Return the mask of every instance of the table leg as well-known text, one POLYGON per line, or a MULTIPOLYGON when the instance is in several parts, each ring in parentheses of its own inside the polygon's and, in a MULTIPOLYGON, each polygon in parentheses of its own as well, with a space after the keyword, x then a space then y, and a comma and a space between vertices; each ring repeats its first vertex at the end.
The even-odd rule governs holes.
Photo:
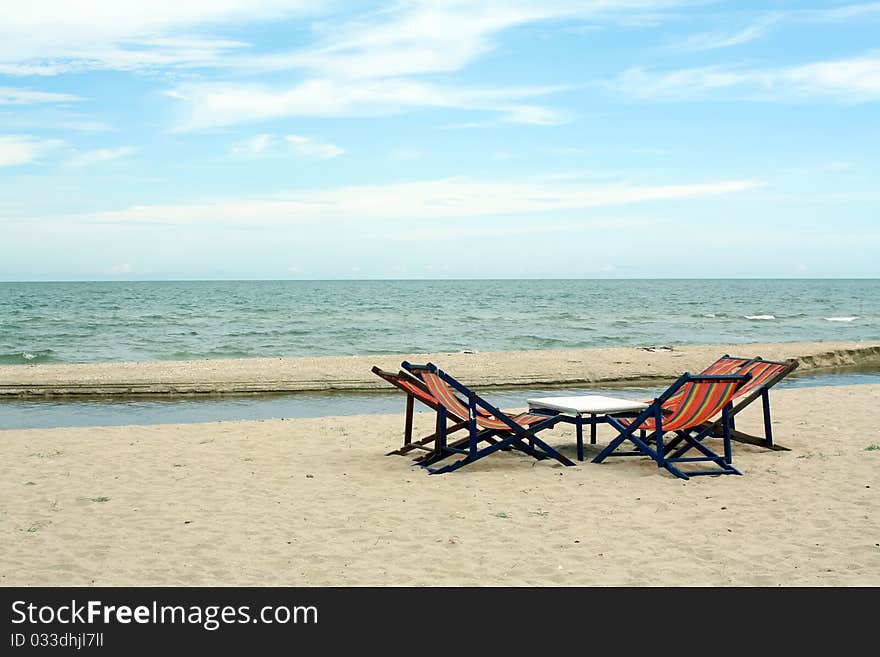
POLYGON ((579 461, 584 461, 583 444, 583 419, 577 416, 576 421, 577 449, 577 457, 579 461))
POLYGON ((597 430, 596 415, 591 413, 591 444, 595 445, 597 441, 597 430))

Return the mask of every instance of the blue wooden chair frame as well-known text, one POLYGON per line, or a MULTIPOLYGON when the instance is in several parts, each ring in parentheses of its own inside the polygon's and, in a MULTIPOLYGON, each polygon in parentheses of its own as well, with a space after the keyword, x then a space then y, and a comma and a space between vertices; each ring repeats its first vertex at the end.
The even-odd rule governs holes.
POLYGON ((730 410, 733 404, 729 402, 722 408, 722 418, 724 454, 718 454, 701 442, 716 428, 714 424, 698 430, 695 435, 686 429, 678 432, 677 438, 686 444, 671 455, 664 446, 663 433, 663 404, 687 383, 694 383, 739 381, 738 388, 751 378, 751 374, 739 375, 693 375, 685 373, 640 413, 622 413, 607 417, 607 422, 618 431, 618 435, 593 459, 592 463, 601 463, 607 456, 647 456, 675 476, 686 480, 695 475, 743 474, 732 465, 732 453, 730 429, 730 410), (685 472, 676 466, 677 463, 706 462, 715 464, 718 468, 685 472), (639 427, 648 419, 653 419, 655 426, 650 440, 639 427), (637 447, 635 451, 615 451, 627 439, 637 447), (699 457, 684 457, 683 454, 692 449, 696 450, 703 455, 699 457), (633 418, 629 424, 621 423, 622 418, 633 418))
POLYGON ((468 417, 468 438, 453 445, 447 443, 446 421, 449 411, 442 403, 438 403, 435 434, 437 438, 435 452, 418 463, 432 474, 440 474, 453 471, 499 450, 517 449, 539 460, 553 458, 568 467, 576 464, 534 435, 540 431, 555 426, 560 420, 554 416, 532 424, 527 428, 517 423, 509 416, 433 364, 416 365, 403 361, 402 368, 416 376, 423 372, 429 372, 437 376, 452 389, 467 399, 468 417), (485 411, 507 426, 503 429, 480 428, 478 424, 478 409, 485 411), (463 455, 464 458, 439 468, 429 467, 452 455, 463 455), (480 448, 479 443, 490 442, 488 446, 480 448))

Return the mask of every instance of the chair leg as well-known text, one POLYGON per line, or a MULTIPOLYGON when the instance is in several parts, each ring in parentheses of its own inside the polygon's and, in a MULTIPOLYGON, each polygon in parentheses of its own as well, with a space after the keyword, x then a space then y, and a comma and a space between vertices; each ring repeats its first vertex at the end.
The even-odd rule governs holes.
MULTIPOLYGON (((477 451, 475 457, 469 452, 462 458, 441 468, 433 469, 427 468, 430 474, 443 474, 457 469, 475 461, 496 451, 503 449, 516 441, 520 440, 520 438, 511 436, 497 442, 477 451)), ((452 455, 447 452, 447 456, 452 455)))
POLYGON ((727 465, 731 465, 732 461, 731 432, 732 426, 732 419, 729 412, 729 406, 726 406, 722 411, 722 420, 724 428, 724 460, 727 465))
POLYGON ((446 426, 446 409, 442 406, 438 406, 436 421, 436 429, 435 433, 436 437, 435 444, 435 453, 439 454, 443 453, 447 443, 446 426))
MULTIPOLYGON (((403 445, 399 448, 391 451, 386 454, 387 456, 394 455, 404 455, 416 449, 422 449, 428 451, 432 451, 434 449, 426 446, 430 443, 436 443, 436 433, 431 434, 403 445)), ((467 422, 463 421, 447 426, 446 434, 448 441, 448 436, 459 431, 463 428, 467 426, 467 422)))
POLYGON ((629 440, 635 445, 638 451, 632 454, 646 455, 662 465, 663 457, 656 452, 648 443, 636 434, 636 429, 634 425, 626 427, 613 420, 608 421, 614 428, 618 430, 619 435, 608 444, 597 456, 592 459, 592 463, 600 463, 614 452, 624 441, 629 440))
POLYGON ((711 462, 718 466, 717 470, 713 469, 688 472, 690 476, 700 475, 743 474, 732 465, 732 453, 730 437, 729 406, 722 411, 722 423, 724 434, 724 455, 718 455, 701 442, 708 436, 712 434, 713 428, 709 426, 695 436, 685 430, 678 433, 686 444, 679 448, 667 459, 667 463, 688 462, 711 462), (702 457, 686 458, 682 456, 691 449, 695 449, 703 455, 702 457))
POLYGON ((412 441, 413 416, 414 412, 414 396, 411 394, 407 394, 404 437, 404 448, 408 447, 412 441))

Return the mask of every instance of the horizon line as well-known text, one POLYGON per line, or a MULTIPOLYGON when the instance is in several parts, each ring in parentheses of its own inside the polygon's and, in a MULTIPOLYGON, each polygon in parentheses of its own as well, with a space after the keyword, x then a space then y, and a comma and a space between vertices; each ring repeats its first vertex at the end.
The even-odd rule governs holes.
POLYGON ((728 280, 734 281, 759 280, 880 280, 880 277, 864 276, 840 276, 782 277, 778 276, 682 277, 659 276, 655 277, 641 277, 605 276, 603 277, 427 277, 400 278, 386 277, 354 278, 343 277, 337 278, 155 278, 133 279, 88 279, 84 278, 56 279, 0 279, 0 284, 33 283, 155 283, 240 282, 410 282, 475 281, 644 281, 681 280, 685 281, 728 280))

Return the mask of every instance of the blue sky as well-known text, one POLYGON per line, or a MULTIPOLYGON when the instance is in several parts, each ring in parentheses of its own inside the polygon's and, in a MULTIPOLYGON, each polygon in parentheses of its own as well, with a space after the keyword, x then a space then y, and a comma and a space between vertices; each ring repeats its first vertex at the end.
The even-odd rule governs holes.
POLYGON ((534 1, 314 2, 310 0, 153 0, 34 0, 4 7, 0 36, 0 280, 256 278, 616 277, 879 277, 880 247, 880 2, 534 1))

